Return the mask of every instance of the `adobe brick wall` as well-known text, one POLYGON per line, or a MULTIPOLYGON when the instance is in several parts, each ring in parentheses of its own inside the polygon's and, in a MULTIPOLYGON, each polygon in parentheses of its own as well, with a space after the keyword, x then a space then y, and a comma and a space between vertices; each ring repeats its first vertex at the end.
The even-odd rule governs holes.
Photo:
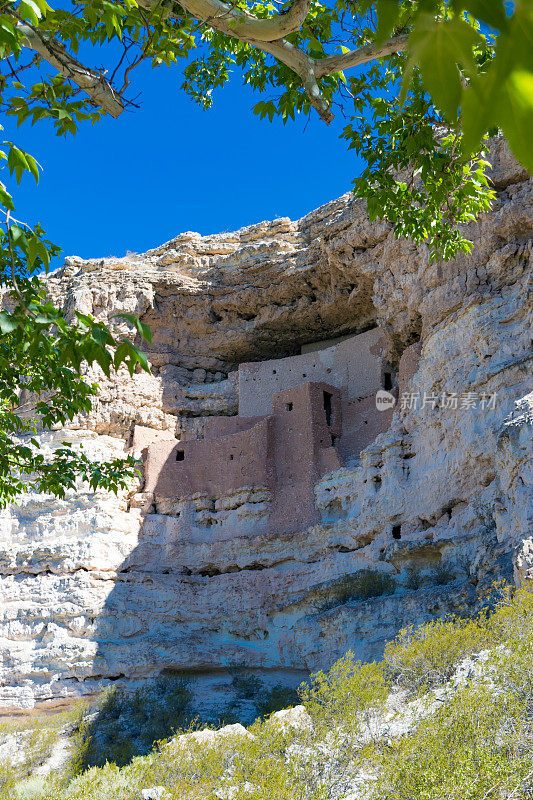
POLYGON ((310 343, 301 346, 300 352, 303 354, 311 352, 315 352, 321 350, 337 345, 339 343, 355 337, 353 335, 349 334, 347 335, 333 338, 310 343))
POLYGON ((389 409, 385 411, 377 411, 374 393, 362 398, 350 399, 343 393, 342 409, 343 429, 339 445, 340 453, 345 463, 354 458, 358 457, 360 452, 375 440, 378 435, 388 430, 392 421, 394 409, 389 409))
POLYGON ((268 526, 271 530, 279 533, 296 529, 318 520, 314 499, 314 485, 322 475, 343 465, 336 446, 342 436, 342 404, 340 391, 327 383, 309 383, 275 394, 273 400, 273 414, 259 418, 212 418, 204 433, 205 439, 182 442, 158 440, 145 450, 145 491, 164 498, 185 498, 200 494, 216 498, 244 487, 268 487, 275 495, 268 526))
POLYGON ((274 446, 276 470, 276 484, 275 497, 268 525, 272 531, 288 531, 317 522, 319 517, 315 504, 314 487, 317 480, 327 472, 340 467, 342 463, 336 449, 332 444, 332 437, 339 438, 342 430, 342 413, 339 389, 325 383, 309 383, 275 394, 273 398, 273 428, 275 440, 274 446), (331 412, 329 426, 324 405, 324 391, 331 397, 331 412))
POLYGON ((256 423, 264 418, 260 416, 256 417, 224 416, 213 416, 206 419, 203 435, 205 439, 212 439, 224 436, 228 436, 251 429, 256 423))
MULTIPOLYGON (((218 498, 245 487, 266 487, 272 494, 268 527, 274 533, 293 531, 319 521, 314 495, 315 484, 325 474, 341 467, 389 427, 393 411, 381 412, 376 409, 375 392, 382 387, 386 365, 382 356, 382 340, 380 332, 374 329, 357 336, 345 337, 328 347, 315 349, 294 357, 241 365, 239 369, 239 416, 210 417, 206 422, 202 439, 177 442, 160 439, 147 448, 145 462, 146 492, 154 492, 157 497, 183 499, 197 495, 218 498)), ((140 431, 137 439, 144 442, 145 432, 140 431)))
POLYGON ((145 426, 139 425, 135 425, 132 443, 132 449, 138 452, 142 451, 150 445, 156 442, 170 442, 175 443, 176 439, 173 433, 169 431, 161 431, 145 426))
POLYGON ((184 498, 199 493, 215 497, 226 494, 244 486, 264 486, 273 487, 275 483, 275 474, 273 462, 272 437, 269 433, 272 421, 265 417, 248 430, 213 439, 195 440, 184 442, 159 442, 148 447, 145 462, 145 491, 167 498, 184 498), (178 460, 178 454, 183 454, 182 460, 178 460))
POLYGON ((348 337, 325 349, 318 349, 319 344, 305 346, 318 348, 296 356, 259 362, 242 363, 239 367, 238 377, 239 397, 239 416, 245 417, 271 414, 272 400, 275 393, 309 382, 325 382, 345 391, 351 400, 374 393, 382 386, 384 363, 382 356, 382 333, 376 328, 357 335, 348 337))

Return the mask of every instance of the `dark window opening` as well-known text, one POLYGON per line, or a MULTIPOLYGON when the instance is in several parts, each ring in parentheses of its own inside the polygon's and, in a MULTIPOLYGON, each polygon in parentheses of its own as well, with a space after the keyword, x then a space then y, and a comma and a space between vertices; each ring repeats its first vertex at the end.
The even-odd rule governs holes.
POLYGON ((185 455, 185 454, 184 450, 177 450, 176 453, 176 461, 184 461, 185 455))
POLYGON ((384 375, 383 385, 385 390, 390 391, 392 388, 392 373, 390 372, 385 372, 384 375))
POLYGON ((326 422, 328 427, 331 426, 332 418, 332 394, 323 390, 323 404, 326 416, 326 422))
POLYGON ((273 369, 273 374, 277 374, 277 370, 275 369, 273 369))
POLYGON ((234 455, 232 454, 230 454, 229 458, 231 459, 229 460, 234 460, 234 455))
POLYGON ((336 436, 332 434, 331 437, 331 445, 335 447, 337 440, 337 436, 336 436))
POLYGON ((289 402, 285 404, 285 409, 288 413, 289 412, 293 410, 293 403, 291 402, 289 402))
POLYGON ((395 539, 400 539, 401 537, 401 525, 395 525, 393 526, 392 527, 392 537, 395 539))

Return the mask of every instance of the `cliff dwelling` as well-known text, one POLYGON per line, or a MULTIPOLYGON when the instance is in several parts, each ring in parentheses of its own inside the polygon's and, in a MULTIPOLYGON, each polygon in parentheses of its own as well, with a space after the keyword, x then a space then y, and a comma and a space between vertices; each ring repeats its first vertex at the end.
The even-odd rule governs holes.
MULTIPOLYGON (((240 534, 257 527, 247 513, 245 523, 235 514, 216 506, 216 499, 240 490, 252 492, 253 502, 262 504, 262 521, 257 523, 272 532, 288 532, 319 521, 314 494, 315 483, 324 475, 352 462, 367 445, 390 426, 393 410, 377 410, 375 398, 378 389, 395 390, 398 380, 384 358, 383 336, 377 327, 360 334, 303 346, 299 355, 259 362, 241 363, 238 370, 238 416, 209 416, 201 437, 183 442, 140 426, 135 427, 134 449, 143 450, 145 466, 145 491, 159 498, 182 501, 181 517, 184 525, 201 529, 212 528, 210 535, 219 538, 240 534), (196 514, 200 500, 202 515, 196 514)), ((397 377, 403 383, 404 375, 397 377)))
POLYGON ((97 461, 123 458, 133 442, 137 455, 144 451, 146 484, 116 495, 81 485, 59 500, 34 491, 0 514, 2 621, 0 708, 20 709, 97 695, 106 685, 134 690, 165 672, 192 674, 200 709, 219 708, 233 693, 233 664, 247 670, 269 686, 295 686, 350 651, 363 662, 379 659, 398 630, 452 614, 474 614, 495 580, 531 578, 530 421, 530 344, 527 296, 533 251, 524 242, 524 230, 533 228, 531 180, 505 154, 494 166, 499 205, 471 229, 475 249, 459 264, 430 265, 426 255, 367 217, 364 205, 347 195, 297 221, 280 220, 218 235, 184 234, 139 257, 86 262, 74 257, 47 279, 50 295, 58 305, 110 321, 122 312, 134 313, 152 327, 151 373, 123 371, 102 382, 92 413, 62 429, 35 434, 47 449, 69 443, 97 461), (377 411, 375 395, 379 388, 399 395, 394 410, 377 411), (456 396, 449 408, 421 402, 428 397, 456 396), (498 396, 495 405, 481 407, 483 392, 498 396), (404 396, 419 395, 418 404, 403 403, 404 396), (369 578, 375 594, 363 591, 369 578))

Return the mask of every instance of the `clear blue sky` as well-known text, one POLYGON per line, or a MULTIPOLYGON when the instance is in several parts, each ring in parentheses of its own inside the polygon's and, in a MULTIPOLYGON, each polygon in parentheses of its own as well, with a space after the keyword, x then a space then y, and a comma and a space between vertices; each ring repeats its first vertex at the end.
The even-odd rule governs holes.
POLYGON ((38 188, 28 175, 18 187, 13 186, 17 217, 31 223, 40 221, 52 241, 62 247, 64 254, 97 257, 144 251, 189 229, 205 234, 230 230, 277 216, 298 217, 349 190, 362 166, 338 135, 346 122, 340 114, 329 128, 315 116, 305 128, 305 117, 288 123, 262 121, 250 111, 252 104, 265 96, 255 96, 241 84, 238 73, 226 88, 217 92, 213 109, 205 113, 180 91, 181 73, 177 68, 153 70, 148 66, 135 72, 135 92, 141 91, 141 109, 95 125, 83 125, 76 137, 56 137, 48 123, 24 124, 17 131, 14 122, 4 118, 5 136, 33 154, 44 168, 38 188))

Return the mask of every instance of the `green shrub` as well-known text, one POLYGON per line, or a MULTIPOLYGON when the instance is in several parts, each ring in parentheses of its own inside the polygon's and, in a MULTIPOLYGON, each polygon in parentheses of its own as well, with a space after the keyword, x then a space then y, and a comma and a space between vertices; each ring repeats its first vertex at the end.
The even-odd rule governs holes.
POLYGON ((412 590, 416 590, 420 588, 423 583, 423 579, 421 570, 416 568, 410 568, 407 572, 407 577, 405 583, 406 588, 412 590))
POLYGON ((26 782, 27 789, 26 796, 30 796, 33 790, 28 782, 36 768, 44 763, 51 755, 56 744, 61 736, 68 736, 80 714, 81 704, 76 704, 71 710, 59 713, 24 716, 3 720, 0 724, 0 741, 13 739, 17 744, 11 748, 10 755, 14 757, 0 760, 0 799, 14 800, 14 787, 26 782))
POLYGON ((277 711, 297 705, 300 701, 298 690, 282 684, 278 684, 269 689, 264 688, 261 694, 254 697, 254 701, 257 717, 265 717, 277 711))
POLYGON ((3 760, 0 763, 0 798, 12 798, 14 794, 14 789, 17 783, 20 779, 20 771, 10 762, 3 760))
MULTIPOLYGON (((383 663, 361 664, 350 652, 327 672, 317 672, 299 691, 314 726, 291 727, 269 719, 257 720, 250 728, 253 738, 243 736, 219 737, 213 745, 172 738, 155 744, 146 756, 128 757, 126 766, 106 763, 59 782, 54 776, 47 780, 38 800, 139 800, 141 788, 164 785, 171 800, 209 800, 224 797, 234 800, 326 800, 354 795, 350 783, 361 768, 373 776, 364 789, 365 800, 526 800, 533 779, 533 595, 523 588, 515 592, 499 586, 497 603, 486 607, 475 620, 444 619, 403 630, 386 649, 383 663), (462 659, 489 647, 483 668, 447 695, 446 702, 436 704, 433 692, 416 698, 411 709, 412 727, 405 735, 383 739, 376 737, 374 723, 390 713, 394 703, 387 704, 390 690, 399 684, 411 690, 428 689, 447 679, 462 659)), ((173 711, 165 718, 165 698, 184 718, 189 696, 187 684, 166 684, 165 688, 145 690, 127 698, 121 693, 109 693, 101 707, 108 725, 101 741, 123 747, 118 740, 125 730, 136 748, 139 736, 131 736, 135 726, 150 720, 146 705, 151 704, 150 715, 161 708, 165 728, 173 711)), ((286 687, 272 687, 269 697, 262 682, 238 670, 233 688, 248 702, 255 704, 261 691, 265 703, 287 705, 286 687)), ((0 772, 4 787, 0 800, 16 800, 16 777, 5 765, 0 772)), ((83 727, 93 724, 85 718, 77 727, 82 746, 92 743, 83 727)), ((150 723, 152 736, 158 726, 150 723)))
POLYGON ((434 582, 438 585, 445 585, 451 582, 454 578, 454 573, 451 565, 441 561, 433 570, 432 575, 434 582))
POLYGON ((531 786, 533 762, 532 752, 533 738, 528 725, 527 747, 518 748, 514 728, 523 726, 525 707, 520 708, 507 693, 497 693, 487 684, 469 685, 458 693, 447 703, 417 725, 414 730, 395 742, 376 746, 372 755, 379 776, 371 796, 377 800, 406 800, 411 797, 420 800, 485 800, 489 798, 525 798, 524 788, 531 786))
POLYGON ((358 576, 355 582, 355 596, 364 599, 386 595, 393 594, 395 590, 396 586, 394 579, 388 574, 368 569, 361 572, 358 576))
POLYGON ((401 686, 411 691, 429 688, 450 678, 459 662, 469 654, 479 652, 486 644, 487 639, 485 630, 478 620, 467 620, 451 618, 434 620, 417 627, 410 626, 401 630, 395 640, 386 645, 384 659, 390 678, 401 686))
POLYGON ((357 735, 362 724, 368 721, 369 716, 382 710, 388 695, 385 666, 379 662, 363 663, 354 660, 353 653, 349 652, 336 662, 327 673, 320 671, 312 675, 309 684, 301 685, 300 694, 303 702, 315 725, 322 729, 327 730, 337 726, 345 727, 357 735))
POLYGON ((240 668, 232 668, 233 675, 231 684, 233 690, 238 697, 245 699, 254 699, 263 691, 264 685, 257 675, 251 674, 245 670, 240 668))
POLYGON ((498 582, 492 586, 487 597, 487 604, 480 615, 480 620, 486 632, 487 639, 490 645, 504 644, 508 646, 526 641, 533 638, 533 582, 516 590, 502 582, 498 582))
POLYGON ((364 600, 383 595, 393 594, 396 587, 395 581, 388 574, 369 569, 365 569, 353 575, 346 575, 336 580, 323 590, 324 594, 329 596, 331 603, 335 604, 344 603, 350 600, 364 600))
POLYGON ((269 689, 265 682, 255 675, 251 674, 242 668, 232 668, 233 675, 231 686, 236 698, 224 710, 219 716, 218 725, 228 724, 236 722, 247 723, 251 722, 258 717, 265 717, 276 711, 299 704, 298 690, 279 683, 269 689))
POLYGON ((191 715, 191 705, 192 695, 187 680, 180 676, 165 675, 133 692, 111 689, 106 691, 101 697, 95 718, 89 722, 85 721, 80 727, 77 736, 74 758, 78 771, 93 766, 102 766, 107 762, 112 762, 120 766, 127 764, 134 756, 148 754, 153 748, 155 743, 172 735, 187 723, 191 715))

